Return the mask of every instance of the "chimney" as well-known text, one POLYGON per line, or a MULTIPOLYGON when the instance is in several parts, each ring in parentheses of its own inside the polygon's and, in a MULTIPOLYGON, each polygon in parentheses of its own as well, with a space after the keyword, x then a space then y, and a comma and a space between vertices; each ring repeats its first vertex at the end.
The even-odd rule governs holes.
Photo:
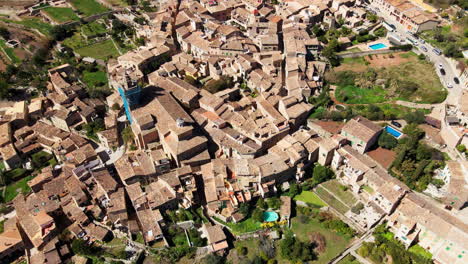
POLYGON ((177 118, 176 122, 177 126, 178 128, 179 126, 179 128, 184 126, 184 119, 182 118, 177 118))

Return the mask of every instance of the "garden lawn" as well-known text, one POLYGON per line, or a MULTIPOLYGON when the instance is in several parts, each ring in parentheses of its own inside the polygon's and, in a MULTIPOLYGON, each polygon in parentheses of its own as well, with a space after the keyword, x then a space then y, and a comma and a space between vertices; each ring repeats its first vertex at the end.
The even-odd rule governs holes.
POLYGON ((71 4, 77 9, 84 14, 85 17, 97 14, 103 13, 109 10, 94 0, 71 0, 71 4))
POLYGON ((113 41, 109 39, 95 44, 93 44, 85 47, 77 48, 75 51, 82 56, 91 57, 97 59, 107 60, 111 57, 116 57, 120 55, 118 51, 112 42, 113 41))
POLYGON ((316 264, 323 264, 327 263, 336 256, 344 250, 349 243, 349 239, 348 239, 329 229, 324 228, 317 219, 311 218, 305 223, 300 222, 298 217, 294 217, 291 221, 291 230, 296 234, 297 238, 304 242, 310 242, 309 237, 313 232, 318 232, 324 236, 326 240, 326 251, 318 255, 318 259, 315 261, 310 262, 316 264))
POLYGON ((338 87, 335 93, 336 99, 341 102, 351 104, 364 104, 381 103, 386 101, 385 94, 386 96, 386 91, 382 87, 376 86, 371 89, 360 88, 352 85, 342 87, 338 87))
POLYGON ((83 81, 90 87, 99 87, 106 86, 108 82, 107 76, 105 72, 101 71, 92 72, 84 71, 83 74, 83 81))
POLYGON ((78 21, 79 17, 75 14, 74 10, 70 8, 56 7, 48 7, 43 9, 53 20, 59 23, 62 23, 72 21, 78 21))
POLYGON ((316 192, 320 198, 324 201, 330 206, 342 214, 345 214, 350 208, 338 200, 332 195, 322 187, 318 186, 320 187, 317 187, 316 192))
POLYGON ((10 170, 5 172, 5 176, 7 180, 8 183, 13 182, 19 180, 26 175, 27 171, 26 169, 20 168, 16 168, 12 170, 10 170))
POLYGON ((17 56, 14 51, 14 49, 7 46, 5 40, 0 38, 0 45, 3 49, 3 50, 6 54, 12 61, 14 64, 22 62, 21 61, 17 56))
POLYGON ((242 221, 238 223, 233 223, 231 222, 226 224, 231 230, 234 234, 239 235, 239 234, 253 232, 258 230, 261 229, 261 223, 257 222, 253 219, 252 218, 248 218, 248 219, 242 221))
POLYGON ((346 190, 346 191, 342 189, 344 187, 336 180, 330 180, 330 181, 323 183, 322 182, 322 186, 331 192, 349 207, 352 207, 356 202, 356 200, 354 196, 351 192, 352 191, 346 190))
POLYGON ((55 166, 57 163, 57 162, 54 156, 51 154, 44 151, 40 151, 31 155, 32 160, 34 165, 36 169, 41 169, 45 167, 51 166, 55 166))
POLYGON ((432 254, 422 247, 420 245, 416 244, 417 245, 412 246, 407 250, 410 252, 416 254, 423 257, 427 259, 432 259, 432 254))
POLYGON ((314 192, 308 191, 302 191, 300 194, 295 196, 294 199, 294 200, 298 201, 302 201, 306 203, 311 204, 318 207, 323 207, 328 205, 322 201, 314 192))
POLYGON ((1 220, 0 223, 0 234, 4 232, 4 222, 7 220, 1 220))
POLYGON ((5 193, 2 197, 3 202, 9 202, 13 200, 18 194, 20 192, 24 194, 28 194, 31 190, 29 186, 26 183, 34 177, 30 175, 14 183, 7 186, 6 189, 5 193))

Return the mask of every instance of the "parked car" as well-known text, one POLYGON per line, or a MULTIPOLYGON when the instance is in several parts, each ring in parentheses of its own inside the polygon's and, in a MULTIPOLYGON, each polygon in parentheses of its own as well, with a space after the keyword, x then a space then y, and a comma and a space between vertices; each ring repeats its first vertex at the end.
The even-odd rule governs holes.
POLYGON ((440 69, 440 73, 443 75, 447 74, 446 73, 444 69, 440 69))
POLYGON ((425 44, 425 40, 420 38, 419 40, 421 44, 425 44))
POLYGON ((447 88, 453 88, 453 87, 452 83, 448 83, 447 86, 447 88))
POLYGON ((460 82, 458 78, 456 77, 454 77, 454 81, 456 84, 460 84, 460 82))
POLYGON ((438 49, 433 49, 433 52, 437 55, 441 55, 442 52, 438 49))
POLYGON ((427 52, 428 51, 426 47, 425 46, 421 46, 421 49, 425 52, 427 52))
POLYGON ((438 65, 439 69, 443 69, 443 66, 440 62, 438 65))
POLYGON ((395 121, 391 121, 391 124, 399 128, 403 127, 402 126, 399 122, 395 121))

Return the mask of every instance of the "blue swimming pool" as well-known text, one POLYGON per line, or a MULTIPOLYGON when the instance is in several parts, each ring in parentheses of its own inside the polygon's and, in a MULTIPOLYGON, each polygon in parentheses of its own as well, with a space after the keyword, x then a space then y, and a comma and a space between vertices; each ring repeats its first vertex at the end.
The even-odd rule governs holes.
POLYGON ((402 136, 403 134, 392 127, 390 126, 386 126, 385 129, 385 131, 389 133, 393 136, 398 139, 398 138, 402 136))
POLYGON ((270 211, 268 211, 263 213, 263 217, 264 221, 269 222, 273 222, 277 220, 278 220, 279 216, 276 212, 270 211))
POLYGON ((378 43, 376 44, 370 45, 369 48, 373 50, 377 50, 386 48, 388 47, 384 44, 382 43, 378 43))

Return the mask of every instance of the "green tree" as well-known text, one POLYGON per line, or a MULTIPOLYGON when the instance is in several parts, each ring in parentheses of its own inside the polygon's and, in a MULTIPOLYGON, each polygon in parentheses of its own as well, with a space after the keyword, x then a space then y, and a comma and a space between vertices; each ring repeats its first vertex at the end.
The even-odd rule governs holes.
POLYGON ((263 222, 263 212, 260 208, 256 208, 252 213, 252 217, 255 221, 259 222, 263 222))
POLYGON ((324 49, 323 48, 322 55, 326 58, 327 58, 332 66, 338 66, 340 63, 339 57, 336 54, 336 53, 339 48, 339 44, 337 40, 336 39, 332 39, 324 49))
POLYGON ((364 207, 364 206, 360 201, 359 203, 351 208, 351 212, 356 213, 354 214, 359 214, 360 212, 364 207))
POLYGON ((130 126, 128 126, 124 128, 121 134, 122 136, 122 138, 125 144, 131 143, 133 141, 134 137, 133 131, 132 130, 130 126))
POLYGON ((92 245, 88 245, 87 242, 81 239, 74 239, 72 243, 72 249, 75 254, 86 256, 94 256, 98 255, 101 249, 101 248, 92 245))
POLYGON ((417 124, 414 123, 406 125, 403 129, 403 133, 404 133, 410 137, 411 137, 411 139, 419 141, 418 140, 422 138, 423 138, 425 134, 424 131, 419 128, 417 124))
POLYGON ((316 185, 331 179, 334 177, 334 173, 330 168, 323 166, 319 164, 316 164, 313 170, 313 174, 312 179, 315 185, 316 185))
POLYGON ((280 199, 276 197, 272 197, 272 198, 267 199, 267 203, 269 208, 275 209, 279 209, 279 208, 281 205, 281 201, 280 199))
POLYGON ((431 159, 432 155, 434 152, 434 150, 430 147, 423 143, 419 143, 419 144, 416 150, 416 159, 419 161, 423 160, 427 160, 431 159))
POLYGON ((224 262, 224 257, 214 254, 209 254, 203 259, 205 264, 223 264, 224 262))
POLYGON ((457 144, 456 148, 459 152, 464 153, 466 150, 466 146, 462 144, 458 145, 457 144))
POLYGON ((290 186, 288 193, 289 196, 293 198, 294 197, 300 193, 301 191, 301 190, 300 186, 296 183, 292 183, 290 186))
POLYGON ((398 143, 398 141, 391 135, 388 132, 384 131, 384 133, 383 131, 379 137, 378 142, 378 144, 379 146, 386 149, 392 149, 396 147, 398 143))
POLYGON ((256 204, 257 207, 262 209, 265 210, 269 207, 268 206, 263 198, 259 198, 259 199, 256 204))
POLYGON ((448 57, 459 58, 463 58, 463 54, 461 51, 460 47, 457 43, 451 42, 447 44, 447 45, 443 51, 444 55, 445 55, 448 57))
POLYGON ((4 99, 8 98, 9 94, 9 83, 8 85, 7 81, 2 78, 0 78, 0 98, 4 99))
POLYGON ((249 203, 241 203, 241 205, 239 207, 239 212, 243 215, 245 216, 249 214, 250 210, 250 206, 249 203))

